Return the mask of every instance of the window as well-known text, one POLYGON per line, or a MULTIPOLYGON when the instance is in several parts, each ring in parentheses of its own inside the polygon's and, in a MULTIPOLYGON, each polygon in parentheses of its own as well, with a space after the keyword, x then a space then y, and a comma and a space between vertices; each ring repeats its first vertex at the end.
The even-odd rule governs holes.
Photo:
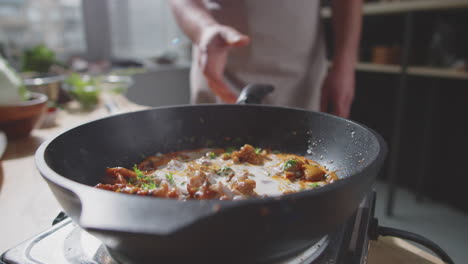
POLYGON ((167 0, 141 0, 135 1, 125 0, 109 1, 110 24, 111 30, 112 53, 113 57, 122 58, 146 58, 153 57, 163 52, 175 49, 177 45, 184 45, 187 49, 188 41, 180 30, 174 19, 167 0))
POLYGON ((20 55, 23 49, 39 44, 44 44, 55 51, 59 59, 64 59, 71 55, 78 54, 83 54, 85 51, 85 38, 83 28, 83 24, 81 4, 81 0, 0 0, 0 52, 9 58, 13 63, 17 63, 20 55))
POLYGON ((174 19, 167 0, 20 0, 0 0, 0 52, 7 57, 13 64, 18 63, 20 55, 24 49, 43 43, 56 52, 58 58, 64 60, 73 55, 85 55, 92 60, 116 58, 129 59, 147 59, 168 51, 177 52, 179 56, 188 57, 190 43, 179 28, 174 19))

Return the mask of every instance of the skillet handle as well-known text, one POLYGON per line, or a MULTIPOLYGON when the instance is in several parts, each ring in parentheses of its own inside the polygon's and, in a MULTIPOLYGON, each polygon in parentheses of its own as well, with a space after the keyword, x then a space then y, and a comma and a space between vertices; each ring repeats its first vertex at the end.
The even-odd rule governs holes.
POLYGON ((248 84, 242 91, 237 100, 236 104, 261 104, 261 102, 263 98, 274 90, 274 86, 269 84, 248 84))
POLYGON ((86 186, 88 188, 81 188, 76 190, 81 205, 81 209, 78 216, 74 219, 84 229, 89 230, 106 232, 108 231, 145 234, 150 234, 156 236, 164 236, 172 234, 181 229, 216 214, 220 209, 220 202, 215 200, 201 203, 198 201, 192 201, 182 202, 178 200, 149 197, 141 197, 137 195, 130 195, 112 192, 86 186))

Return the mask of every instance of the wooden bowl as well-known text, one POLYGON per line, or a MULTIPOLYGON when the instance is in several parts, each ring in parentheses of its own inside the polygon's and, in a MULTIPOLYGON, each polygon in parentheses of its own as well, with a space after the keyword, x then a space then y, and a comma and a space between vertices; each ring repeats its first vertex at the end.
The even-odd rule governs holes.
POLYGON ((6 134, 8 138, 21 138, 29 135, 33 128, 37 125, 40 118, 46 109, 48 99, 46 95, 38 93, 31 93, 31 99, 29 100, 7 105, 0 105, 0 130, 3 130, 6 134))

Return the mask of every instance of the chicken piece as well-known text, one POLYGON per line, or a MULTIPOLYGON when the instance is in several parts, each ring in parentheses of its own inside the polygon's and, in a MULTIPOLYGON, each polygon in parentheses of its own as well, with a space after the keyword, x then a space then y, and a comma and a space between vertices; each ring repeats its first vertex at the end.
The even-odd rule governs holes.
POLYGON ((123 176, 128 179, 128 178, 137 176, 135 172, 125 168, 121 167, 115 167, 113 168, 107 168, 106 171, 106 175, 108 176, 112 176, 117 177, 119 174, 123 176))
POLYGON ((235 182, 232 186, 233 190, 246 196, 252 197, 257 195, 256 194, 254 190, 256 187, 256 183, 254 180, 248 179, 246 180, 235 182))
POLYGON ((128 169, 121 167, 115 167, 113 168, 107 168, 106 171, 106 175, 103 179, 103 182, 106 183, 114 184, 116 183, 127 184, 127 181, 131 178, 136 178, 137 174, 134 172, 128 169))
POLYGON ((151 194, 156 197, 166 198, 168 195, 169 189, 169 185, 165 182, 158 187, 158 188, 151 190, 151 194))
POLYGON ((120 184, 102 184, 100 183, 95 186, 97 188, 99 188, 105 190, 112 191, 116 191, 120 188, 119 185, 120 184))
POLYGON ((231 153, 223 153, 221 156, 221 157, 223 160, 227 160, 231 158, 231 153))
POLYGON ((138 195, 145 196, 150 195, 150 190, 146 189, 140 189, 135 193, 138 195))
POLYGON ((171 188, 169 192, 167 194, 167 198, 170 198, 175 199, 179 198, 180 192, 180 190, 176 187, 172 187, 174 188, 171 188))
POLYGON ((233 191, 243 195, 246 196, 252 197, 257 195, 255 191, 256 185, 256 181, 249 179, 247 176, 243 175, 241 176, 237 176, 230 186, 233 191))
POLYGON ((216 199, 220 197, 219 192, 215 189, 217 188, 210 188, 214 185, 212 185, 207 181, 195 192, 194 197, 196 199, 216 199))
POLYGON ((229 187, 221 182, 217 182, 216 184, 213 184, 209 186, 210 190, 217 193, 216 198, 220 200, 232 200, 235 194, 229 187))
POLYGON ((324 180, 328 183, 332 183, 338 180, 339 180, 339 179, 335 172, 330 172, 325 175, 324 176, 326 180, 324 180))
POLYGON ((200 171, 195 171, 195 172, 190 178, 189 186, 190 185, 192 185, 194 187, 200 187, 206 180, 206 175, 204 172, 200 171))
POLYGON ((120 192, 128 194, 133 194, 137 193, 139 189, 138 187, 125 185, 124 187, 117 191, 120 192))
POLYGON ((326 173, 326 172, 317 166, 307 164, 303 164, 302 166, 304 174, 304 180, 312 182, 321 181, 326 173))
POLYGON ((251 164, 258 165, 264 164, 263 163, 263 156, 259 154, 257 154, 254 147, 248 144, 246 144, 238 151, 236 151, 232 153, 231 157, 234 162, 247 162, 251 164))
POLYGON ((187 186, 187 190, 189 194, 194 195, 206 181, 206 175, 203 171, 197 170, 190 176, 189 184, 188 182, 187 186))
POLYGON ((292 158, 288 160, 282 165, 282 168, 284 172, 285 178, 290 179, 288 180, 292 181, 298 178, 302 177, 303 173, 302 166, 304 165, 304 161, 294 158, 292 158))

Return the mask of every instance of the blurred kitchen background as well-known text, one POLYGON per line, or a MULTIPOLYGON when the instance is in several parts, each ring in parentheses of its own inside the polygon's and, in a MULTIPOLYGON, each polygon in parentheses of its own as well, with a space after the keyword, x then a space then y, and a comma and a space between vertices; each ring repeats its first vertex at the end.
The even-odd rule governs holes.
MULTIPOLYGON (((468 258, 465 247, 468 234, 468 200, 467 183, 468 175, 465 162, 468 158, 468 33, 468 0, 407 0, 403 1, 366 1, 363 11, 363 27, 359 62, 356 68, 356 93, 351 119, 361 122, 381 133, 388 142, 391 152, 384 169, 379 177, 377 214, 382 223, 421 233, 439 243, 460 263, 468 258)), ((89 77, 77 76, 86 83, 91 78, 118 76, 132 77, 121 90, 134 103, 151 106, 186 104, 189 100, 189 76, 191 44, 178 28, 172 16, 167 0, 0 0, 0 52, 16 70, 29 72, 24 67, 24 60, 39 54, 46 58, 46 69, 39 69, 43 76, 64 76, 72 91, 79 85, 70 77, 71 72, 83 74, 89 77)), ((332 43, 329 2, 325 0, 321 11, 329 47, 332 43)), ((76 91, 74 96, 57 98, 56 104, 76 99, 83 104, 94 103, 82 99, 76 91)))
POLYGON ((182 45, 189 46, 187 39, 183 39, 184 43, 179 43, 177 39, 183 37, 172 17, 167 1, 159 1, 144 0, 136 2, 125 0, 108 1, 76 0, 41 0, 37 1, 23 0, 1 0, 0 4, 1 26, 1 41, 2 53, 7 55, 15 62, 21 55, 23 50, 38 44, 44 44, 55 52, 60 60, 65 61, 74 56, 83 56, 91 60, 106 59, 141 59, 150 58, 164 51, 173 50, 173 46, 182 45))

